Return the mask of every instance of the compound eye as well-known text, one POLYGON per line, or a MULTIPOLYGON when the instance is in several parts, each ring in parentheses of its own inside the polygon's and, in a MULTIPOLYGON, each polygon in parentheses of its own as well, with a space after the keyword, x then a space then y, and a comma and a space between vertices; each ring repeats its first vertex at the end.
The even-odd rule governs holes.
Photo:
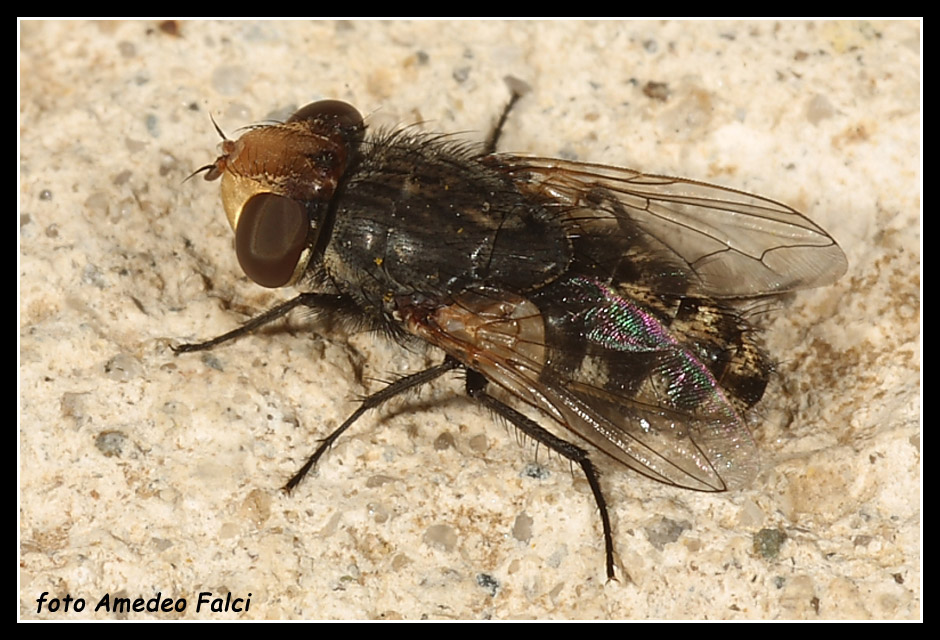
POLYGON ((323 122, 335 122, 342 130, 346 132, 350 141, 356 144, 362 140, 365 128, 363 122, 363 118, 357 109, 348 103, 337 100, 321 100, 302 107, 289 118, 288 122, 311 120, 317 120, 323 122))
POLYGON ((292 280, 307 243, 309 225, 304 207, 295 200, 270 193, 254 195, 245 204, 237 222, 235 247, 238 260, 246 275, 260 285, 272 288, 284 286, 292 280))

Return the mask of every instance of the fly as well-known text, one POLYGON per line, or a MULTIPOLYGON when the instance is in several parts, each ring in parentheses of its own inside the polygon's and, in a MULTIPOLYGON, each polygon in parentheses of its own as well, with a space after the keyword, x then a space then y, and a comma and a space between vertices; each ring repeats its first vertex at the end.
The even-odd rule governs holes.
POLYGON ((495 152, 499 133, 521 92, 515 92, 483 150, 409 129, 368 134, 360 113, 347 103, 327 99, 304 106, 283 123, 254 126, 236 140, 223 139, 217 161, 198 170, 208 180, 221 179, 222 204, 235 234, 237 260, 250 279, 265 287, 298 286, 302 293, 212 340, 175 346, 176 353, 204 350, 249 333, 299 307, 379 331, 402 344, 420 340, 443 351, 442 363, 399 379, 369 397, 321 443, 284 488, 293 490, 337 439, 368 410, 452 371, 463 370, 467 394, 532 438, 581 467, 601 516, 607 578, 614 579, 614 538, 605 499, 591 453, 596 450, 618 463, 663 484, 714 493, 748 485, 759 469, 758 450, 742 416, 763 396, 772 367, 741 310, 743 304, 794 290, 833 284, 848 265, 841 248, 825 231, 790 206, 756 195, 688 179, 656 175, 613 166, 495 152), (514 398, 561 427, 573 443, 550 432, 500 398, 514 398))

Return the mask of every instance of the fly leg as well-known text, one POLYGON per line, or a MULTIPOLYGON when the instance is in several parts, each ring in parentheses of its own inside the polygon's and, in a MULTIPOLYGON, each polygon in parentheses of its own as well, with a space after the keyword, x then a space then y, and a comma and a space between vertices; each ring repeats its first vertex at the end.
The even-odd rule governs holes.
MULTIPOLYGON (((342 433, 367 411, 402 393, 432 381, 445 373, 461 366, 459 362, 448 357, 440 364, 396 380, 382 389, 364 399, 357 410, 335 430, 320 442, 319 446, 304 465, 284 486, 284 490, 288 492, 295 488, 342 433)), ((344 296, 313 293, 303 293, 251 319, 240 327, 204 342, 183 344, 171 347, 176 354, 205 350, 226 342, 236 339, 284 316, 296 307, 302 306, 322 310, 339 309, 349 304, 344 296)))
POLYGON ((504 108, 496 125, 487 138, 483 150, 484 155, 495 153, 498 141, 502 133, 503 128, 510 112, 518 100, 532 89, 523 81, 517 78, 510 76, 506 76, 505 81, 511 93, 510 100, 504 108))
POLYGON ((587 451, 550 433, 531 419, 486 393, 487 380, 480 373, 466 369, 466 389, 469 396, 479 401, 492 411, 512 424, 525 434, 571 461, 577 463, 585 474, 601 516, 606 558, 606 569, 608 580, 615 580, 613 537, 607 505, 600 486, 598 472, 590 459, 587 451))
POLYGON ((170 347, 176 354, 199 351, 210 349, 220 344, 236 339, 284 316, 296 307, 301 306, 324 310, 340 308, 348 304, 343 296, 326 294, 310 293, 303 293, 294 298, 280 304, 259 315, 252 318, 240 327, 211 339, 196 343, 186 343, 170 347))
POLYGON ((351 415, 337 428, 319 443, 320 444, 308 460, 286 484, 283 489, 288 492, 295 488, 340 435, 368 410, 378 407, 386 401, 411 389, 419 387, 460 366, 460 363, 448 356, 441 364, 404 377, 397 380, 375 393, 365 398, 357 410, 351 415))

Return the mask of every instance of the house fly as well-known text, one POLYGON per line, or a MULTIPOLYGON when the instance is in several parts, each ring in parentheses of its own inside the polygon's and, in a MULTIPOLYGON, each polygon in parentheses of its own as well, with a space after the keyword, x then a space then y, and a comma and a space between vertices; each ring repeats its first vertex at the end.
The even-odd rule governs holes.
POLYGON ((767 198, 702 182, 598 164, 496 152, 496 143, 509 111, 522 94, 515 92, 483 149, 410 128, 370 133, 356 108, 336 100, 321 100, 301 108, 285 122, 251 127, 236 140, 222 139, 220 157, 200 170, 207 181, 221 178, 222 203, 234 233, 237 258, 248 278, 265 287, 298 286, 303 292, 229 332, 205 342, 176 346, 177 353, 207 349, 257 329, 299 307, 379 331, 402 344, 420 340, 444 352, 440 364, 398 379, 370 396, 322 442, 284 488, 294 489, 337 439, 368 410, 454 370, 464 371, 466 393, 525 434, 581 467, 601 516, 607 578, 614 579, 614 535, 592 454, 596 450, 613 461, 660 482, 692 490, 718 492, 748 485, 759 469, 758 451, 743 416, 763 395, 772 367, 741 309, 744 302, 835 282, 848 268, 843 251, 824 230, 791 207, 767 198), (563 428, 563 439, 508 403, 515 399, 563 428))

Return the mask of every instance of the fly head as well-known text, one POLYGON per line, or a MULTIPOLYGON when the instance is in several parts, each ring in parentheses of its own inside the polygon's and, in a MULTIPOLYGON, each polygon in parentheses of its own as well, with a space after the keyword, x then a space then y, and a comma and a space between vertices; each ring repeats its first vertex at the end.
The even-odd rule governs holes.
POLYGON ((222 202, 228 219, 236 235, 236 252, 239 263, 247 276, 260 285, 272 288, 291 285, 299 279, 316 253, 321 233, 329 228, 330 203, 347 169, 354 160, 366 131, 362 116, 349 104, 334 100, 322 100, 302 107, 284 123, 252 127, 235 141, 225 139, 221 145, 221 154, 212 165, 206 167, 205 180, 221 179, 222 202))

